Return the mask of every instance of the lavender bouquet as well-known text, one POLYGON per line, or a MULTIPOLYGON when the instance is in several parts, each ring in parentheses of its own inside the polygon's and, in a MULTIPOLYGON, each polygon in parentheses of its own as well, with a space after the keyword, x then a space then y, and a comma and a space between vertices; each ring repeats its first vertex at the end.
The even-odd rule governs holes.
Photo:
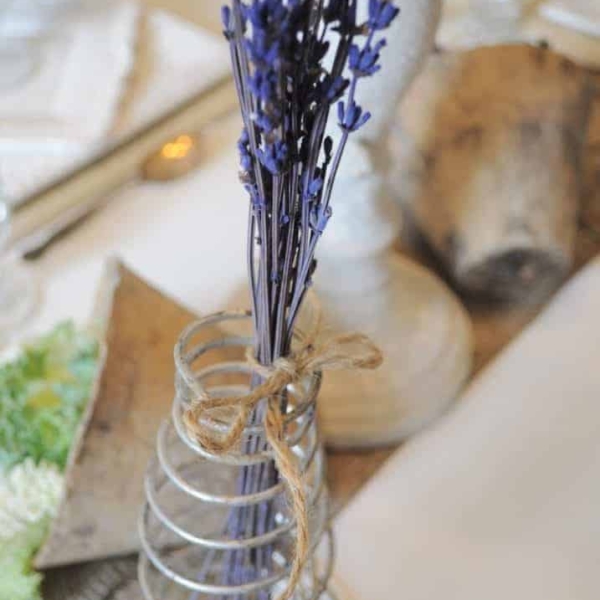
POLYGON ((291 337, 301 304, 311 283, 316 266, 315 250, 332 214, 331 199, 334 182, 348 137, 367 123, 371 115, 358 104, 357 95, 359 79, 375 75, 380 69, 380 53, 386 42, 377 35, 389 26, 399 11, 390 0, 369 0, 368 20, 357 22, 357 0, 253 0, 250 4, 235 0, 233 4, 222 9, 224 33, 228 41, 244 127, 238 143, 241 166, 240 178, 250 197, 248 245, 248 266, 255 324, 257 358, 266 365, 289 352, 291 337), (331 110, 334 104, 341 135, 336 147, 326 132, 331 110))
MULTIPOLYGON (((292 508, 296 531, 295 559, 289 567, 289 577, 280 599, 290 599, 301 582, 302 570, 310 552, 309 504, 297 458, 287 443, 285 417, 288 413, 288 386, 328 368, 373 368, 381 362, 380 353, 361 336, 347 336, 317 348, 311 339, 300 350, 292 347, 298 317, 316 268, 315 251, 332 215, 331 199, 334 183, 349 136, 367 123, 371 115, 358 103, 359 80, 376 74, 385 40, 380 36, 399 12, 390 0, 369 0, 366 20, 357 20, 357 0, 235 0, 221 11, 224 31, 229 46, 244 127, 238 143, 241 167, 239 176, 250 198, 247 259, 252 305, 254 348, 250 360, 254 369, 249 394, 225 399, 205 394, 195 399, 185 417, 188 432, 210 455, 221 456, 235 449, 247 455, 270 451, 274 459, 244 466, 238 484, 238 497, 254 497, 283 483, 292 508), (216 437, 203 424, 210 422, 212 410, 234 409, 236 416, 228 433, 216 437), (332 111, 340 131, 336 142, 326 133, 332 111), (360 343, 367 349, 358 357, 346 354, 345 344, 360 343), (264 423, 264 434, 244 435, 245 428, 264 423)), ((267 580, 274 572, 274 547, 268 543, 250 548, 229 550, 221 583, 243 589, 247 583, 267 580)), ((227 540, 267 539, 278 529, 276 499, 232 508, 224 534, 227 540)), ((271 598, 270 592, 259 597, 271 598)))
MULTIPOLYGON (((293 333, 301 305, 311 284, 316 267, 315 251, 332 215, 331 199, 334 184, 348 137, 367 123, 371 115, 359 104, 357 95, 360 78, 374 76, 380 69, 380 53, 387 42, 378 34, 389 26, 400 10, 389 0, 369 0, 367 20, 357 21, 357 0, 254 0, 250 3, 236 0, 222 9, 223 32, 228 41, 244 127, 238 145, 240 156, 240 178, 250 197, 248 241, 248 267, 254 322, 256 359, 265 366, 290 353, 293 333), (326 133, 333 105, 341 133, 336 144, 326 133)), ((276 469, 249 472, 242 483, 242 493, 258 492, 280 475, 276 469)), ((261 530, 268 530, 272 523, 257 523, 261 530)), ((286 396, 281 393, 281 410, 285 411, 286 396)), ((235 526, 241 530, 245 525, 238 519, 235 526)), ((259 408, 252 417, 261 418, 259 408)))

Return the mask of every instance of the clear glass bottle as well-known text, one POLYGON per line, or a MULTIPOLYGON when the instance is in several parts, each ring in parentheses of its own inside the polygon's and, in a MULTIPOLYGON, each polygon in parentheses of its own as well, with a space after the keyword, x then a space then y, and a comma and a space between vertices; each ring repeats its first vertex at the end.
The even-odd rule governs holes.
MULTIPOLYGON (((273 466, 271 449, 260 441, 266 438, 262 423, 246 426, 239 449, 221 456, 210 454, 188 435, 182 416, 200 388, 213 396, 229 396, 247 392, 254 374, 245 357, 245 349, 252 345, 251 318, 247 313, 221 313, 199 321, 183 332, 175 350, 176 392, 171 419, 163 424, 158 434, 156 459, 150 467, 145 480, 146 501, 140 521, 140 536, 143 549, 139 566, 139 580, 146 600, 195 600, 226 597, 248 600, 265 600, 277 597, 285 587, 295 549, 294 521, 284 486, 276 477, 269 479, 268 474, 273 466), (253 474, 257 491, 240 494, 240 480, 253 474)), ((328 499, 325 478, 325 458, 316 423, 316 403, 321 377, 316 375, 287 388, 288 407, 285 418, 285 439, 296 456, 302 473, 309 502, 311 553, 293 598, 299 600, 323 598, 331 570, 332 552, 328 521, 328 499)), ((226 431, 233 415, 225 411, 219 424, 206 423, 216 431, 226 431)))

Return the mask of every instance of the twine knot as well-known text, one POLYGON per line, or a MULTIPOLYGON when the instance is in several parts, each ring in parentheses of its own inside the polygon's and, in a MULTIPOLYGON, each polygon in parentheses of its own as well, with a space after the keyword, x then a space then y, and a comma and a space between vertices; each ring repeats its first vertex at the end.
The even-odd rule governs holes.
MULTIPOLYGON (((288 375, 291 380, 296 380, 302 377, 298 370, 298 365, 295 361, 288 358, 283 357, 276 360, 270 372, 280 371, 288 375)), ((257 361, 252 353, 251 354, 251 364, 257 361)))
POLYGON ((287 586, 278 600, 289 600, 298 584, 310 548, 307 498, 302 474, 296 457, 286 442, 284 416, 280 403, 280 396, 289 385, 326 370, 343 370, 376 369, 384 360, 380 350, 367 336, 355 333, 333 337, 321 343, 315 343, 317 333, 316 329, 312 336, 302 339, 302 345, 293 355, 277 359, 270 367, 258 362, 251 349, 247 350, 246 357, 253 370, 263 377, 263 382, 244 395, 216 398, 203 391, 193 400, 183 416, 188 435, 211 454, 222 455, 234 449, 241 441, 250 414, 264 398, 267 402, 264 420, 265 433, 277 468, 283 482, 287 489, 296 525, 296 537, 295 554, 287 586), (237 412, 228 431, 222 435, 214 430, 218 420, 214 412, 222 409, 233 409, 237 412))

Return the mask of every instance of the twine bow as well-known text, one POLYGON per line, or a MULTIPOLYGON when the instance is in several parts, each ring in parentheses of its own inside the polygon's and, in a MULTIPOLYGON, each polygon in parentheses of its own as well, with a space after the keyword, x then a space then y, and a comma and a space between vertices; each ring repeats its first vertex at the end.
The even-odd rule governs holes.
POLYGON ((264 381, 245 395, 215 398, 204 392, 193 401, 183 417, 188 434, 207 451, 216 455, 222 455, 230 451, 239 444, 251 413, 263 399, 269 398, 264 419, 265 433, 273 453, 276 466, 289 494, 296 525, 296 538, 295 555, 287 586, 278 600, 289 600, 298 584, 310 547, 307 498, 302 475, 296 458, 285 440, 284 416, 277 398, 290 384, 298 382, 307 377, 326 370, 343 370, 376 369, 383 361, 382 353, 369 338, 361 334, 348 334, 331 338, 322 343, 314 343, 315 332, 294 355, 278 359, 269 368, 259 364, 251 352, 246 353, 248 360, 255 370, 264 377, 264 381), (219 435, 206 423, 217 422, 210 412, 226 408, 237 409, 237 414, 226 435, 219 435))

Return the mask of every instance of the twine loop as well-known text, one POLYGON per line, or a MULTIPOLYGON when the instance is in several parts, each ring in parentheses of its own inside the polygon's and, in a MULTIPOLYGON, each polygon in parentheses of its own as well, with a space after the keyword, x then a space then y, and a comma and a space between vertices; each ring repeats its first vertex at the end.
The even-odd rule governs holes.
POLYGON ((311 336, 301 338, 301 346, 293 355, 277 359, 270 367, 257 362, 251 348, 247 350, 246 357, 253 370, 263 377, 263 382, 244 395, 224 397, 211 397, 205 390, 200 392, 182 416, 189 436, 211 454, 222 455, 231 451, 240 444, 251 413, 263 399, 268 399, 264 419, 265 435, 272 450, 275 464, 288 493, 296 526, 295 554, 287 586, 278 600, 290 600, 298 583, 310 549, 307 497, 302 474, 297 459, 285 439, 285 424, 279 398, 290 384, 297 383, 303 379, 328 370, 344 370, 375 369, 383 363, 383 356, 378 347, 365 335, 356 333, 336 336, 319 343, 315 342, 317 330, 311 336), (238 411, 229 429, 224 435, 216 432, 214 427, 218 422, 215 412, 224 409, 232 409, 238 411))

